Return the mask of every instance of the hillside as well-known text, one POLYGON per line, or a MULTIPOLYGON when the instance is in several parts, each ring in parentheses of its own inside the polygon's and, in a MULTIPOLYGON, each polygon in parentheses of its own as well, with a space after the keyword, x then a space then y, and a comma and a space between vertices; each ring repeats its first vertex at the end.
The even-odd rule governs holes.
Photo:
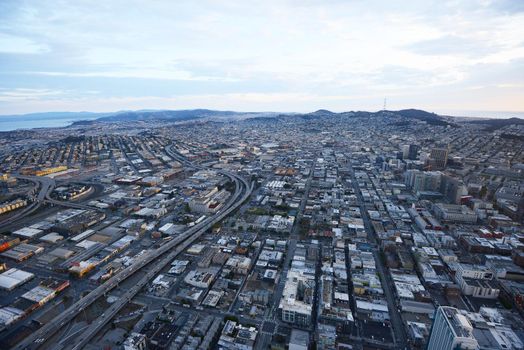
POLYGON ((513 117, 514 118, 504 119, 484 119, 469 121, 467 121, 467 123, 474 124, 480 124, 485 126, 486 130, 490 131, 494 131, 509 125, 524 125, 524 119, 513 117))

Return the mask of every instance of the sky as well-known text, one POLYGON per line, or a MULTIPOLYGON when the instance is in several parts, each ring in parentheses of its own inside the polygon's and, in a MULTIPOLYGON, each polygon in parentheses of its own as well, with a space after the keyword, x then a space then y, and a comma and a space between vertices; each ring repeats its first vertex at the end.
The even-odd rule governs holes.
POLYGON ((106 112, 119 110, 208 108, 225 110, 303 112, 325 109, 336 111, 363 110, 381 110, 386 99, 386 109, 418 108, 444 113, 460 114, 464 111, 497 111, 524 112, 524 0, 469 0, 455 1, 433 0, 370 0, 230 1, 136 0, 82 1, 0 0, 0 115, 55 111, 83 111, 106 112))

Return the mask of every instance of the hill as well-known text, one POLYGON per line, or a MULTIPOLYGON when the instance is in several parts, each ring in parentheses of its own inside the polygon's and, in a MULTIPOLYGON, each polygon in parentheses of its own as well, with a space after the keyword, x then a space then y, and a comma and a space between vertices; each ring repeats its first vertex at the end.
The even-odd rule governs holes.
POLYGON ((486 130, 490 131, 494 131, 509 125, 524 125, 524 119, 513 117, 514 118, 504 119, 481 119, 477 120, 467 121, 467 123, 474 124, 478 124, 485 125, 486 130))

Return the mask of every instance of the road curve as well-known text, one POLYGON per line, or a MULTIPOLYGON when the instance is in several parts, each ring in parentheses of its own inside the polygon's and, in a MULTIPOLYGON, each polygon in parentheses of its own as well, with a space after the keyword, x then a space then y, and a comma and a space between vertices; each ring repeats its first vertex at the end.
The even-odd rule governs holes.
POLYGON ((6 227, 27 216, 31 214, 39 208, 44 202, 46 197, 51 193, 55 186, 55 182, 53 179, 45 177, 15 175, 13 175, 17 178, 33 182, 39 186, 40 190, 35 200, 31 204, 26 207, 22 209, 14 215, 5 220, 0 222, 0 227, 6 227))

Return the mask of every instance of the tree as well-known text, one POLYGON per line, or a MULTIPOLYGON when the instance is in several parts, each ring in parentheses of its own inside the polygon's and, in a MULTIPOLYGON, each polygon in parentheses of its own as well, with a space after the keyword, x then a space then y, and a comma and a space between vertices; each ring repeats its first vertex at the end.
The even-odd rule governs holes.
POLYGON ((224 320, 227 321, 239 322, 239 319, 236 317, 232 315, 228 315, 224 317, 224 320))
POLYGON ((482 187, 479 193, 480 198, 484 198, 486 196, 487 192, 487 188, 486 186, 482 186, 482 187))

